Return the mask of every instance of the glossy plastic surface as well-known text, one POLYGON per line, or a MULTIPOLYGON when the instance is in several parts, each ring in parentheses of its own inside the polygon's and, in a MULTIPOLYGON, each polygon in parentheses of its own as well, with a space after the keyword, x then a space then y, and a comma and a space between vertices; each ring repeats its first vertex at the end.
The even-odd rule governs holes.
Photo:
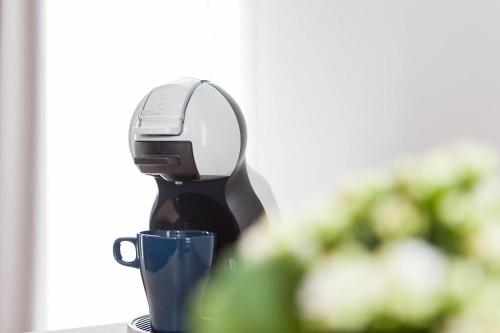
MULTIPOLYGON (((141 101, 133 115, 129 131, 129 140, 132 157, 137 157, 133 142, 138 141, 186 141, 192 143, 194 161, 201 179, 210 178, 226 177, 231 175, 244 154, 245 133, 241 130, 245 127, 242 115, 238 116, 241 112, 235 102, 232 106, 227 98, 215 87, 206 81, 195 87, 188 99, 186 99, 187 104, 183 115, 182 128, 178 135, 165 135, 161 133, 175 133, 180 122, 176 121, 173 125, 163 119, 169 119, 162 116, 163 121, 154 123, 154 126, 161 126, 152 131, 148 128, 149 133, 138 129, 141 125, 140 115, 147 106, 149 94, 141 101), (165 124, 164 130, 160 127, 165 124)), ((169 96, 165 97, 168 101, 169 96)))
MULTIPOLYGON (((195 288, 199 291, 203 291, 203 285, 200 285, 209 274, 213 261, 215 248, 215 236, 212 232, 193 230, 154 230, 137 233, 136 251, 142 278, 147 297, 153 330, 158 333, 164 333, 181 332, 185 330, 185 310, 190 297, 195 288)), ((123 261, 116 251, 117 246, 113 246, 115 258, 123 266, 123 261)), ((130 238, 120 238, 114 243, 119 245, 120 241, 131 241, 130 238)), ((137 267, 125 262, 127 266, 137 267)))

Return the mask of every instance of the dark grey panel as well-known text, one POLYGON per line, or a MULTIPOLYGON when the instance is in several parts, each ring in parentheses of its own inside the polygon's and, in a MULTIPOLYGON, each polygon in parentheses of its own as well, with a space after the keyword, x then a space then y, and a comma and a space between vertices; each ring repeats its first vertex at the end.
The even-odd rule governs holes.
POLYGON ((160 175, 170 181, 178 181, 195 180, 199 179, 199 174, 194 159, 191 142, 187 141, 136 141, 134 144, 134 152, 135 150, 134 162, 139 168, 141 172, 153 175, 160 175))

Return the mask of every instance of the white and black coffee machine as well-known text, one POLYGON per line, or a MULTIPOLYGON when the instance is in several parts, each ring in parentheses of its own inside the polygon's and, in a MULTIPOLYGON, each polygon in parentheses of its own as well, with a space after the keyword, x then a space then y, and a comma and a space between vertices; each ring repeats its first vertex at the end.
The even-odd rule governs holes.
MULTIPOLYGON (((156 88, 146 95, 139 104, 133 116, 129 131, 129 141, 131 153, 135 164, 142 173, 153 176, 158 186, 158 194, 151 211, 149 228, 171 230, 195 229, 215 232, 217 239, 217 253, 238 240, 240 233, 265 215, 264 201, 267 209, 273 209, 274 201, 270 189, 264 179, 247 167, 245 159, 247 136, 245 121, 237 104, 229 94, 212 82, 191 78, 183 78, 156 88)), ((134 319, 129 325, 129 332, 151 332, 148 316, 134 319)), ((226 265, 232 266, 230 258, 226 265)))

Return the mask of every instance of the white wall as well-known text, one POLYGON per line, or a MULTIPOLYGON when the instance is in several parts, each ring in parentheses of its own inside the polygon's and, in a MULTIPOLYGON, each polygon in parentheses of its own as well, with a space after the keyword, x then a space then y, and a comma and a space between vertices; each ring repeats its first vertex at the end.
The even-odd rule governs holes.
POLYGON ((44 26, 46 43, 44 55, 46 103, 47 188, 46 249, 46 278, 40 291, 45 300, 41 306, 37 330, 96 325, 105 323, 124 322, 147 313, 147 306, 139 271, 119 265, 112 257, 112 245, 115 238, 133 235, 148 228, 150 210, 157 192, 153 178, 141 174, 133 163, 128 147, 128 133, 129 123, 137 104, 152 88, 181 76, 191 76, 213 80, 238 97, 240 93, 239 56, 238 2, 230 0, 192 0, 188 1, 138 0, 51 0, 46 2, 44 26))
POLYGON ((249 65, 245 68, 247 81, 245 105, 256 111, 249 130, 253 164, 270 180, 283 212, 292 211, 352 171, 371 165, 385 164, 399 154, 462 137, 473 137, 500 143, 500 1, 406 0, 363 1, 359 0, 326 1, 312 0, 244 0, 246 45, 244 56, 249 65))

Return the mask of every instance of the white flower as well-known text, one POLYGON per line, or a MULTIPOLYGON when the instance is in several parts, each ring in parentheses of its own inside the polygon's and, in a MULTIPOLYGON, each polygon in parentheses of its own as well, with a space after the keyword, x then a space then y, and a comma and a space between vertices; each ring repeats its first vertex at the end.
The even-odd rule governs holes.
POLYGON ((446 193, 440 201, 437 207, 437 212, 439 217, 444 223, 465 235, 472 232, 483 224, 487 223, 493 220, 500 222, 500 179, 497 176, 485 178, 469 191, 453 191, 446 193))
POLYGON ((275 219, 264 220, 246 230, 238 244, 238 249, 243 258, 255 263, 262 262, 286 254, 291 255, 300 262, 307 265, 319 255, 323 247, 330 248, 333 243, 337 242, 352 224, 353 219, 350 211, 344 207, 333 203, 329 205, 322 205, 311 207, 303 213, 292 218, 286 218, 287 224, 275 219))
POLYGON ((303 316, 306 321, 322 328, 345 331, 360 331, 367 325, 376 313, 377 306, 380 302, 382 287, 380 272, 377 264, 372 257, 359 253, 353 253, 347 250, 347 253, 337 253, 317 263, 306 277, 298 294, 298 304, 303 316))
POLYGON ((366 209, 368 205, 382 195, 389 192, 391 189, 393 184, 393 180, 390 174, 387 170, 379 170, 372 172, 367 172, 360 174, 354 179, 344 184, 338 189, 336 198, 339 205, 343 206, 349 210, 354 212, 358 212, 366 209))
POLYGON ((469 177, 475 179, 480 179, 488 175, 499 166, 499 160, 498 153, 491 147, 475 142, 470 142, 466 143, 462 143, 450 148, 450 154, 453 154, 455 164, 459 174, 463 177, 469 177))
POLYGON ((439 191, 452 185, 457 177, 454 170, 453 161, 447 152, 435 151, 423 157, 410 157, 400 160, 396 167, 396 176, 398 180, 411 195, 420 200, 427 200, 439 191))
POLYGON ((428 225, 428 221, 419 210, 413 202, 400 195, 393 195, 383 199, 375 206, 371 216, 375 232, 383 239, 395 239, 412 236, 420 235, 427 231, 428 225))
POLYGON ((473 235, 470 242, 471 254, 473 255, 482 261, 493 265, 499 267, 500 265, 500 221, 491 221, 490 223, 486 223, 482 224, 479 228, 473 235))
POLYGON ((261 221, 246 230, 238 243, 238 250, 242 257, 251 262, 262 262, 270 258, 274 255, 276 243, 275 235, 273 234, 271 225, 266 221, 261 221))
POLYGON ((480 263, 472 259, 467 259, 459 257, 452 260, 450 267, 447 285, 447 291, 450 300, 454 306, 459 306, 470 301, 477 293, 481 286, 485 283, 486 275, 484 270, 480 263))
POLYGON ((494 177, 489 177, 480 182, 474 190, 474 202, 477 220, 478 219, 480 223, 483 220, 491 220, 500 217, 500 179, 499 175, 492 176, 494 177))
POLYGON ((448 322, 442 331, 444 333, 500 333, 500 323, 484 318, 480 316, 463 315, 448 322))
MULTIPOLYGON (((302 242, 316 243, 318 251, 322 248, 330 248, 346 234, 352 226, 354 221, 353 212, 347 207, 333 202, 329 205, 323 205, 320 207, 311 207, 303 216, 299 216, 298 222, 294 224, 295 232, 301 238, 302 242)), ((307 258, 299 253, 295 253, 300 257, 307 258)))
POLYGON ((246 260, 252 263, 261 263, 272 259, 282 255, 292 255, 298 260, 305 262, 312 260, 319 250, 319 243, 314 239, 313 230, 304 223, 300 221, 291 222, 287 224, 277 222, 261 221, 244 232, 237 248, 241 256, 246 260))
POLYGON ((476 216, 475 198, 472 192, 450 191, 444 195, 438 204, 437 209, 437 213, 441 221, 446 225, 463 234, 469 232, 475 228, 478 222, 476 216))
POLYGON ((386 278, 386 310, 388 314, 404 322, 419 323, 428 321, 439 311, 444 301, 444 297, 448 267, 446 259, 438 250, 422 240, 413 239, 401 241, 390 246, 382 253, 386 278))
POLYGON ((474 143, 466 143, 444 148, 438 148, 421 157, 413 157, 402 160, 396 168, 396 173, 398 181, 406 188, 408 192, 418 199, 425 200, 431 199, 434 195, 442 191, 448 190, 456 186, 479 180, 490 174, 494 170, 498 168, 499 163, 497 154, 493 149, 474 143))
POLYGON ((447 333, 475 333, 479 332, 496 333, 500 333, 500 286, 497 281, 492 281, 484 285, 483 288, 477 290, 476 294, 474 299, 469 300, 468 304, 453 318, 452 318, 446 323, 442 332, 447 333))

